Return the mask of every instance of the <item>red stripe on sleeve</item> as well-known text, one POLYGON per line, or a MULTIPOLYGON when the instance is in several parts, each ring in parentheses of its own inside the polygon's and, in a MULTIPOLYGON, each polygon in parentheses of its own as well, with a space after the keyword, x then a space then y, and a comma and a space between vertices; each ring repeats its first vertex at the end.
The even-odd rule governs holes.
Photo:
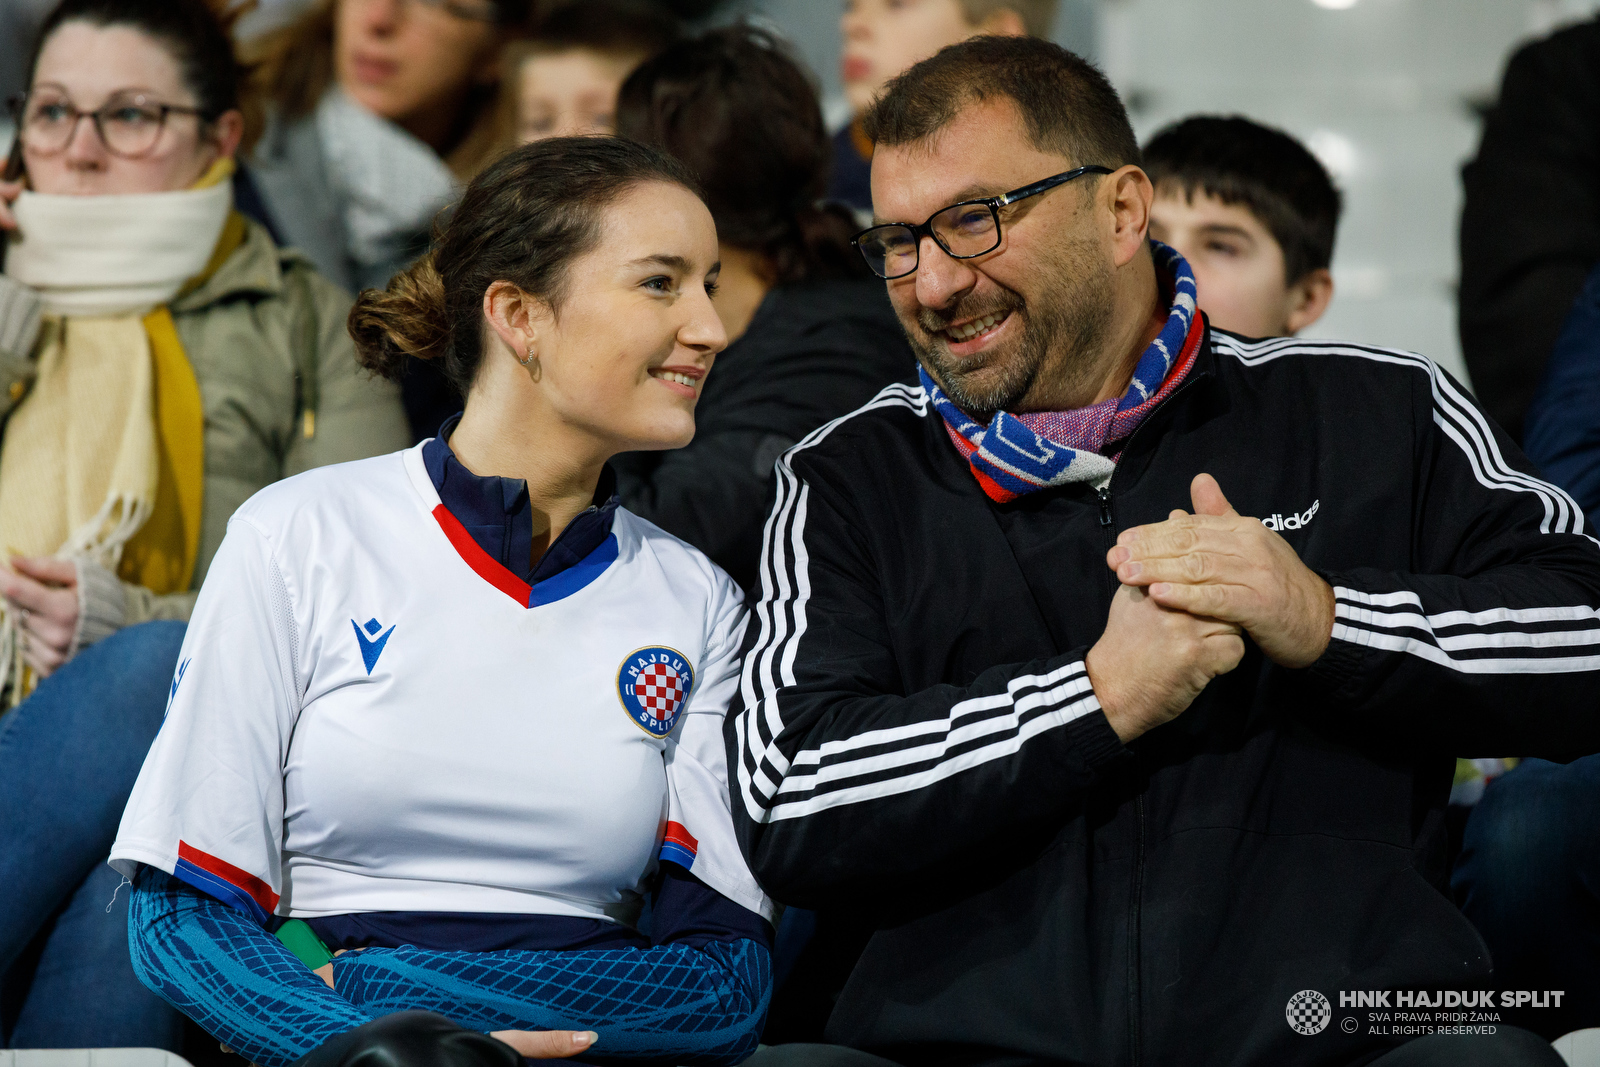
POLYGON ((527 607, 531 594, 531 586, 521 580, 483 550, 465 529, 456 517, 441 503, 434 508, 432 514, 462 559, 481 577, 523 606, 527 607))
POLYGON ((691 835, 683 825, 675 821, 668 821, 664 834, 664 840, 673 842, 682 846, 692 852, 697 853, 698 845, 697 839, 691 835))
POLYGON ((186 861, 235 886, 255 900, 268 915, 274 914, 279 902, 279 895, 273 892, 266 882, 231 864, 194 847, 181 840, 178 847, 179 858, 186 861))

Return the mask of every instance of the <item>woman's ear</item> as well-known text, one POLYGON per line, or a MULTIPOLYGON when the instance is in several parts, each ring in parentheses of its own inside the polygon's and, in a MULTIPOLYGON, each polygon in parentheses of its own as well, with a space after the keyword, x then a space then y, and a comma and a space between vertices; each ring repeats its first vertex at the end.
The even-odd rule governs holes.
POLYGON ((244 134, 244 119, 241 111, 234 109, 225 112, 212 123, 211 141, 220 158, 232 157, 237 152, 244 134))
POLYGON ((497 280, 486 289, 483 301, 483 313, 492 333, 507 352, 526 367, 538 357, 540 340, 547 335, 554 323, 554 317, 548 304, 542 299, 527 293, 509 281, 497 280))

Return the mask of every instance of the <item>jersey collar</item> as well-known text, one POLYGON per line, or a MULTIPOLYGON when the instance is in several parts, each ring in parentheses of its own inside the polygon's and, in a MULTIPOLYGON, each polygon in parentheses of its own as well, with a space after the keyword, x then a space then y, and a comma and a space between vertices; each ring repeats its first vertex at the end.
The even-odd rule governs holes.
POLYGON ((432 514, 459 555, 486 581, 529 608, 562 600, 592 583, 617 557, 618 545, 612 529, 617 504, 615 476, 609 466, 604 468, 591 506, 574 518, 530 570, 527 562, 531 554, 533 518, 525 483, 520 479, 475 475, 458 461, 447 441, 460 415, 446 421, 438 436, 420 445, 420 459, 439 501, 432 514))

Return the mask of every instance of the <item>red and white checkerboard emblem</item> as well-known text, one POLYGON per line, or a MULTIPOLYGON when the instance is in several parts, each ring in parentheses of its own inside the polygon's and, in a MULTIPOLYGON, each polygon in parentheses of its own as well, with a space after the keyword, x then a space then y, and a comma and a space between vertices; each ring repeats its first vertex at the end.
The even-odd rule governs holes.
POLYGON ((683 697, 682 683, 676 671, 666 663, 653 663, 637 674, 634 684, 634 692, 642 706, 657 719, 666 719, 675 712, 683 697))
POLYGON ((693 670, 687 659, 675 650, 660 645, 634 651, 624 661, 618 674, 618 689, 622 704, 634 722, 653 736, 663 737, 670 732, 693 687, 693 670))

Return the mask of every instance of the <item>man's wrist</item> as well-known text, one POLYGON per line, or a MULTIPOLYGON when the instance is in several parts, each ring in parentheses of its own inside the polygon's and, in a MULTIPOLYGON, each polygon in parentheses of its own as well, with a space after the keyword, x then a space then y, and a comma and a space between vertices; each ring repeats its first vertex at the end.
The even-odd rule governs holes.
POLYGON ((1085 670, 1096 699, 1108 723, 1125 746, 1149 728, 1137 717, 1129 713, 1125 696, 1113 682, 1112 675, 1104 670, 1103 653, 1098 643, 1085 654, 1085 670))

